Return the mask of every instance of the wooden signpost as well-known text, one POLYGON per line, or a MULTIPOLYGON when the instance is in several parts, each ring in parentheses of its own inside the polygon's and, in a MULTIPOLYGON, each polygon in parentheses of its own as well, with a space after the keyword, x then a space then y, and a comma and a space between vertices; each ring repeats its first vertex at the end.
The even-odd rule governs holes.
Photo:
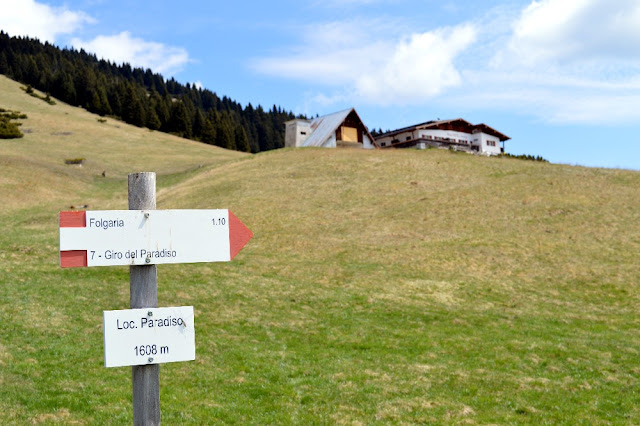
POLYGON ((133 398, 133 424, 138 425, 160 425, 159 363, 195 360, 195 335, 193 306, 158 308, 156 264, 231 261, 253 236, 250 230, 228 210, 156 210, 156 173, 135 173, 128 176, 128 192, 129 210, 101 211, 76 211, 60 213, 60 264, 62 268, 101 266, 130 265, 130 310, 103 311, 105 367, 132 366, 133 398))

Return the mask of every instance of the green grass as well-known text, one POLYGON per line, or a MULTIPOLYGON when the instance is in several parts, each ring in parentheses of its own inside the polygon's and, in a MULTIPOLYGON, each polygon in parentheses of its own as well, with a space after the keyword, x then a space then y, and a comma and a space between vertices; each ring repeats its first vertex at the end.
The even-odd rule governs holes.
POLYGON ((0 78, 0 106, 28 113, 23 128, 33 128, 21 141, 0 141, 0 194, 2 198, 0 248, 0 423, 127 424, 132 420, 130 368, 104 369, 102 355, 102 311, 129 307, 128 268, 121 267, 63 270, 58 267, 57 212, 75 203, 89 203, 91 209, 126 209, 126 173, 140 171, 141 155, 147 170, 158 171, 158 208, 230 208, 256 235, 232 263, 158 266, 160 306, 194 305, 196 315, 196 361, 161 365, 161 405, 164 424, 542 424, 640 424, 640 286, 640 193, 639 172, 575 167, 455 154, 443 151, 282 150, 251 156, 224 151, 109 120, 99 124, 92 115, 60 103, 52 107, 19 91, 14 83, 0 78), (58 139, 42 130, 53 124, 74 134, 58 139), (63 158, 86 157, 83 168, 63 165, 63 158), (73 141, 81 126, 86 138, 73 141), (104 149, 104 137, 118 150, 104 149), (106 179, 100 174, 109 163, 106 179), (130 155, 117 152, 125 146, 130 155))

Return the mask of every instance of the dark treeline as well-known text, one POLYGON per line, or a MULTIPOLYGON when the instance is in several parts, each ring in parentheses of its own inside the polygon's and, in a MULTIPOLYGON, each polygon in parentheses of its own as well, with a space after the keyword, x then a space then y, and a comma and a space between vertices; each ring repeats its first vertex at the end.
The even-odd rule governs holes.
POLYGON ((392 130, 388 129, 384 131, 380 128, 376 129, 375 128, 369 132, 375 138, 385 133, 387 133, 391 131, 392 130))
POLYGON ((212 91, 198 88, 188 83, 184 85, 173 79, 165 80, 162 75, 153 72, 149 69, 133 68, 128 64, 119 65, 103 60, 82 50, 62 49, 48 43, 25 37, 12 37, 0 30, 0 73, 49 94, 71 105, 76 105, 103 116, 114 116, 136 126, 173 133, 180 136, 225 148, 254 153, 279 148, 284 145, 284 122, 296 117, 290 112, 286 112, 275 105, 267 112, 261 106, 253 107, 250 103, 245 107, 225 96, 220 98, 212 91))
POLYGON ((540 156, 536 156, 524 154, 516 155, 508 153, 504 153, 502 154, 505 158, 506 157, 524 160, 535 161, 548 163, 549 161, 546 159, 540 156))

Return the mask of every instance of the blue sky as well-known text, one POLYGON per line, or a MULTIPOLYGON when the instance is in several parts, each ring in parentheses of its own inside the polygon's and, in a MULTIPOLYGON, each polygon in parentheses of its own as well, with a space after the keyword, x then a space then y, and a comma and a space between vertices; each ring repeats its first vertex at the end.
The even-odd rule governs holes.
POLYGON ((640 2, 635 0, 481 0, 470 1, 392 0, 225 1, 212 0, 152 1, 94 0, 1 0, 0 28, 12 35, 27 35, 59 45, 83 48, 111 61, 146 67, 184 83, 194 83, 243 103, 269 107, 275 104, 295 113, 321 115, 354 106, 369 128, 392 129, 439 118, 463 118, 475 124, 483 122, 512 137, 506 146, 510 153, 540 155, 553 162, 640 170, 640 2))

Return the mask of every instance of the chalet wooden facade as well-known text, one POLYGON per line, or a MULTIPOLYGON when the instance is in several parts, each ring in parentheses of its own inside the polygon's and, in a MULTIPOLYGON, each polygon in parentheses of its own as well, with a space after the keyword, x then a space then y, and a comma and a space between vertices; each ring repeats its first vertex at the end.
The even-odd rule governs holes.
POLYGON ((484 124, 475 125, 463 119, 431 121, 395 130, 378 135, 375 139, 375 144, 381 148, 412 148, 443 147, 463 151, 487 155, 498 155, 504 152, 504 142, 511 139, 502 133, 484 124))

